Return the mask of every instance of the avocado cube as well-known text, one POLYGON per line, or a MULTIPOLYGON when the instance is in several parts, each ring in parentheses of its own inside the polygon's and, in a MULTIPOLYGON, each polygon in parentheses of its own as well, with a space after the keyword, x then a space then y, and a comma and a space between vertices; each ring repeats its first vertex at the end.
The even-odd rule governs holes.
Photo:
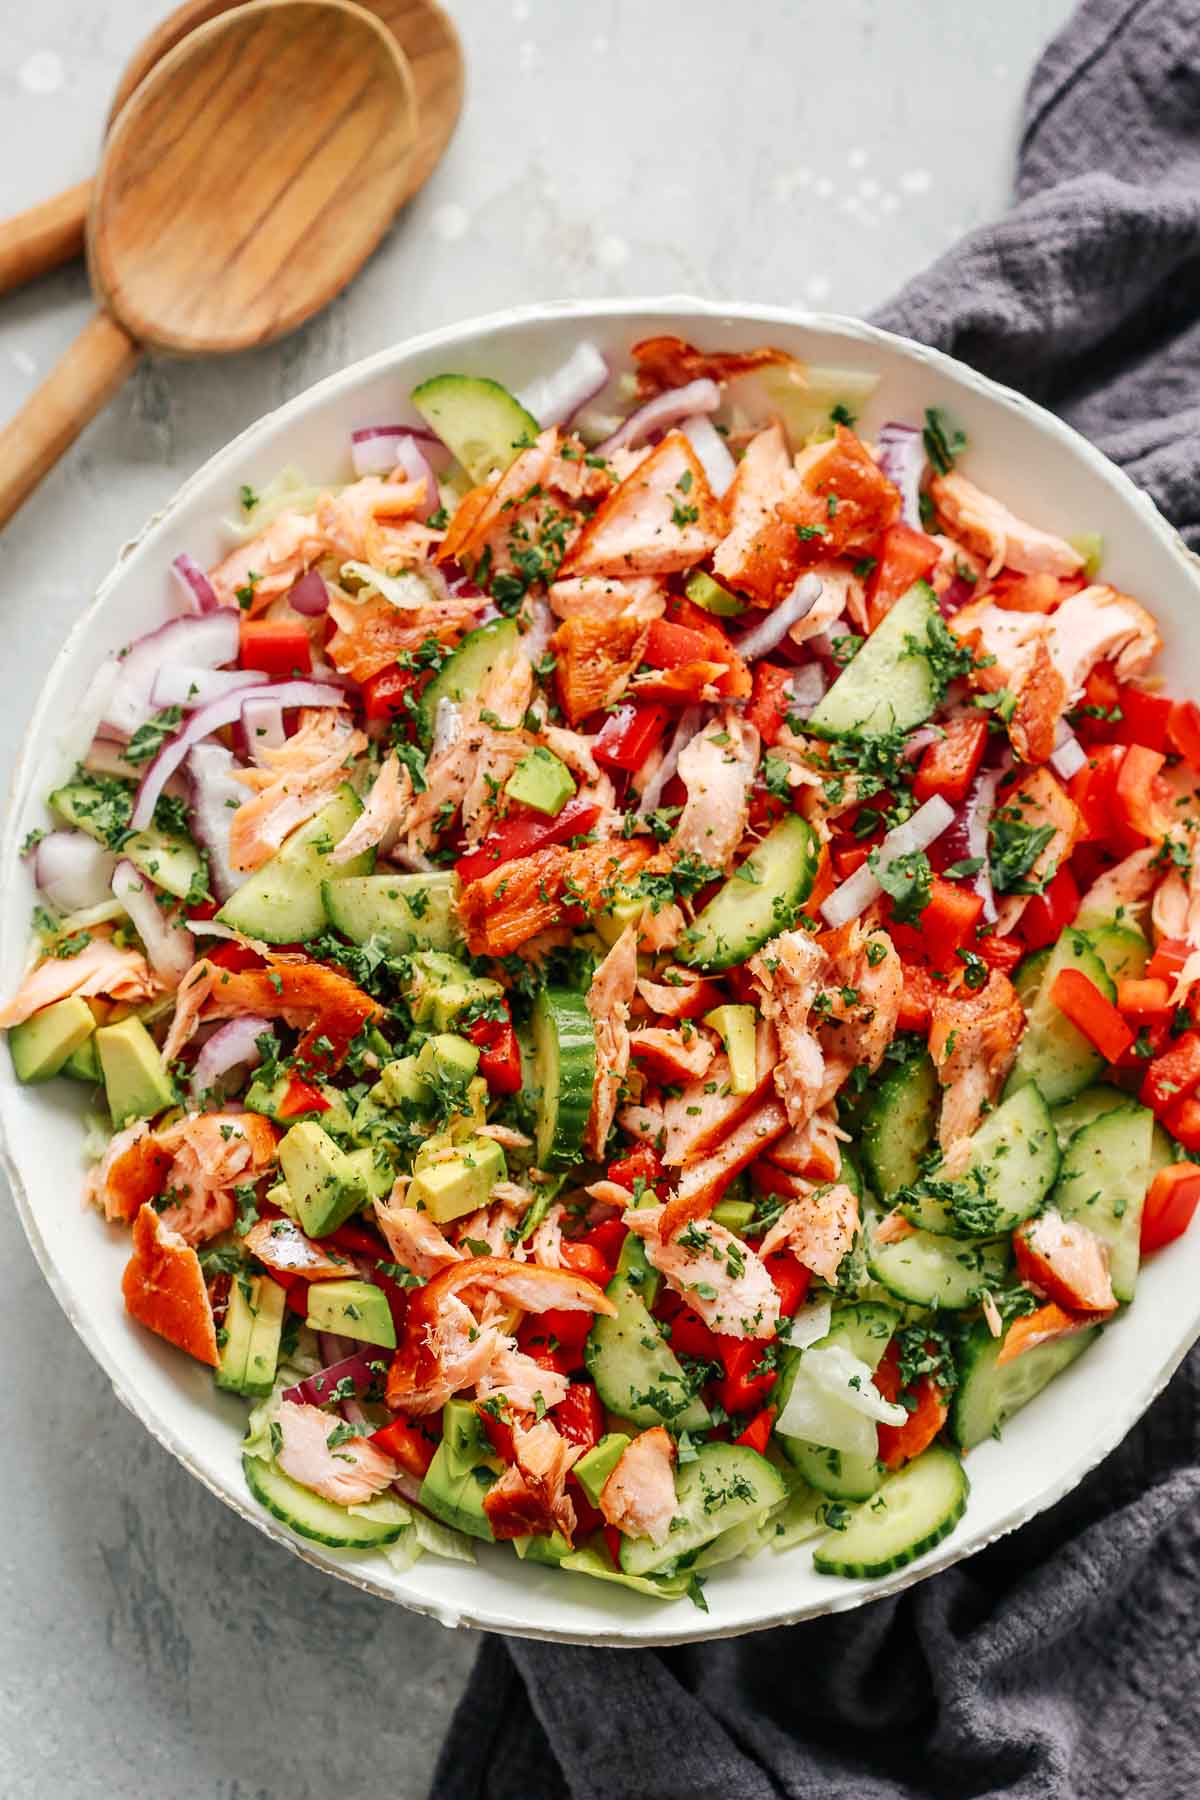
POLYGON ((724 1043, 730 1067, 730 1091, 737 1096, 753 1093, 757 1083, 756 1029, 758 1016, 755 1007, 744 1004, 723 1004, 704 1015, 704 1023, 718 1032, 724 1043))
POLYGON ((419 1025, 428 1025, 433 1015, 433 998, 441 987, 472 981, 471 969, 459 959, 444 952, 424 951, 411 955, 409 973, 405 983, 405 994, 414 1022, 419 1025))
POLYGON ((618 883, 615 896, 611 903, 605 910, 594 914, 591 921, 592 927, 607 946, 613 946, 629 925, 639 923, 647 907, 647 899, 634 893, 628 888, 618 883))
POLYGON ((507 1178, 506 1160, 501 1146, 491 1139, 473 1137, 459 1144, 452 1155, 420 1168, 413 1176, 407 1192, 408 1204, 422 1207, 436 1223, 446 1223, 477 1210, 487 1204, 493 1185, 507 1178))
MULTIPOLYGON (((417 1055, 407 1055, 387 1063, 380 1073, 379 1079, 371 1089, 368 1098, 374 1103, 407 1113, 428 1114, 434 1109, 434 1095, 429 1082, 419 1070, 417 1055)), ((355 1130, 359 1129, 359 1114, 355 1115, 355 1130)), ((359 1107, 360 1114, 365 1101, 359 1107)))
POLYGON ((276 1374, 286 1305, 286 1291, 279 1283, 264 1275, 257 1279, 254 1301, 255 1311, 243 1382, 242 1392, 249 1396, 263 1398, 271 1393, 276 1374))
POLYGON ((417 1073, 435 1087, 449 1086, 462 1089, 464 1094, 468 1084, 477 1072, 480 1056, 480 1049, 463 1038, 453 1034, 443 1033, 429 1038, 421 1047, 417 1059, 417 1073))
POLYGON ((266 1196, 268 1204, 274 1206, 297 1225, 301 1224, 299 1212, 285 1182, 279 1181, 269 1188, 266 1196))
POLYGON ((454 1475, 450 1468, 446 1444, 443 1439, 426 1473, 419 1494, 419 1505, 450 1527, 486 1541, 494 1541, 493 1533, 482 1504, 484 1495, 495 1479, 493 1471, 484 1464, 463 1475, 454 1475))
POLYGON ((318 1119, 325 1130, 343 1135, 350 1135, 352 1128, 351 1116, 345 1098, 337 1088, 325 1083, 316 1084, 327 1106, 304 1112, 282 1111, 291 1090, 291 1076, 284 1074, 270 1085, 254 1079, 247 1091, 244 1103, 248 1110, 260 1113, 275 1122, 289 1125, 305 1118, 318 1119))
POLYGON ((735 1198, 725 1198, 715 1206, 711 1215, 714 1221, 735 1235, 743 1236, 756 1215, 757 1209, 752 1201, 735 1198))
POLYGON ((395 1330, 388 1302, 383 1290, 364 1280, 350 1278, 314 1283, 309 1287, 306 1322, 313 1330, 330 1332, 391 1349, 396 1347, 395 1330))
POLYGON ((552 817, 556 816, 576 791, 575 783, 565 764, 544 746, 537 746, 520 761, 507 782, 505 791, 510 799, 552 817))
POLYGON ((468 1007, 501 998, 504 991, 500 984, 487 978, 475 978, 463 983, 448 984, 434 994, 432 1004, 432 1022, 439 1033, 452 1030, 457 1019, 468 1007))
POLYGON ((351 1164, 347 1155, 317 1123, 304 1120, 291 1127, 279 1144, 279 1159, 283 1175, 298 1212, 303 1230, 312 1238, 329 1234, 369 1201, 370 1196, 361 1172, 351 1164))
POLYGON ((732 617, 738 616, 746 610, 745 604, 739 597, 709 575, 703 572, 697 572, 687 582, 685 590, 688 599, 705 610, 717 616, 732 617))
POLYGON ((255 1317, 254 1298, 256 1278, 250 1278, 243 1287, 241 1280, 235 1278, 231 1283, 223 1328, 224 1338, 214 1379, 218 1388, 235 1393, 242 1393, 255 1317))
MULTIPOLYGON (((657 1296, 661 1280, 660 1274, 649 1262, 641 1239, 630 1231, 623 1242, 616 1267, 616 1275, 625 1277, 648 1309, 652 1307, 657 1296)), ((642 1204, 654 1204, 653 1194, 643 1197, 642 1204)))
POLYGON ((631 1440, 624 1432, 611 1432, 606 1434, 578 1460, 573 1469, 590 1503, 598 1507, 600 1492, 631 1440))
POLYGON ((389 1165, 380 1166, 376 1160, 374 1148, 365 1147, 346 1153, 346 1163, 362 1180, 371 1199, 384 1199, 389 1195, 395 1180, 395 1173, 389 1165))
POLYGON ((132 1015, 115 1024, 100 1027, 95 1030, 95 1041, 113 1125, 119 1130, 132 1119, 148 1118, 175 1104, 175 1094, 158 1049, 142 1021, 132 1015))
POLYGON ((84 1041, 67 1059, 60 1072, 65 1076, 91 1084, 100 1084, 102 1077, 99 1060, 95 1045, 94 1034, 90 1034, 84 1041))
POLYGON ((548 1534, 542 1533, 522 1535, 511 1540, 518 1558, 524 1561, 558 1567, 564 1557, 571 1554, 571 1546, 560 1531, 556 1530, 548 1534))
POLYGON ((69 996, 42 1009, 8 1031, 8 1040, 15 1073, 22 1084, 47 1080, 58 1074, 74 1054, 91 1039, 95 1030, 95 1019, 86 1001, 78 996, 69 996))
POLYGON ((481 1464, 493 1464, 499 1474, 500 1467, 484 1425, 473 1402, 460 1400, 449 1400, 443 1408, 442 1417, 443 1434, 442 1441, 446 1449, 447 1465, 451 1474, 460 1477, 481 1464))

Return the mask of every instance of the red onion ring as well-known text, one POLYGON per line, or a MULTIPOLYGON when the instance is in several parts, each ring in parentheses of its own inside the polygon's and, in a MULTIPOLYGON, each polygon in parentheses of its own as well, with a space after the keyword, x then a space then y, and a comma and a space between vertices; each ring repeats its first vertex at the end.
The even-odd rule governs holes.
POLYGON ((220 601, 207 575, 197 562, 188 553, 180 553, 171 564, 172 572, 187 601, 200 613, 209 613, 219 609, 220 601))

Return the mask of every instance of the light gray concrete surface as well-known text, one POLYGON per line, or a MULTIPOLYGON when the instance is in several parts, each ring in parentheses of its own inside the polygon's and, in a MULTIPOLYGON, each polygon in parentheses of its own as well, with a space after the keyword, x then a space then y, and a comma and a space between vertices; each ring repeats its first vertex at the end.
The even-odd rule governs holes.
MULTIPOLYGON (((35 694, 68 626, 126 540, 194 467, 255 417, 345 363, 434 324, 537 298, 678 291, 863 312, 1006 200, 1019 95, 1036 50, 1071 10, 1067 0, 964 6, 957 0, 569 0, 460 0, 451 4, 469 56, 468 108, 446 161, 350 292, 290 342, 222 363, 146 365, 3 535, 0 766, 7 778, 35 694)), ((0 1793, 8 1800, 358 1800, 378 1794, 408 1800, 425 1793, 438 1740, 476 1648, 473 1640, 356 1594, 285 1556, 198 1488, 119 1406, 61 1316, 6 1205, 0 1205, 0 1427, 4 1528, 0 1554, 0 1793)), ((155 0, 5 0, 0 45, 0 213, 7 214, 87 174, 120 63, 160 14, 155 0)), ((0 416, 21 403, 88 314, 84 273, 75 268, 0 302, 0 416)))

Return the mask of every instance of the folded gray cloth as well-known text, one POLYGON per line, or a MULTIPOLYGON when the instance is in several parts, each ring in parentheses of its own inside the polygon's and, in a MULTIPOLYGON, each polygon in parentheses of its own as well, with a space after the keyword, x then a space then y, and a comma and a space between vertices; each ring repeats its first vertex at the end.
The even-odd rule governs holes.
MULTIPOLYGON (((1200 1677, 1200 1352, 1194 1354, 1126 1442, 1061 1505, 969 1561, 899 1596, 839 1617, 735 1640, 663 1652, 583 1649, 488 1638, 452 1726, 431 1792, 444 1800, 894 1800, 901 1796, 1021 1800, 1200 1800, 1200 1723, 1194 1698, 1200 1677)), ((1200 0, 1088 0, 1036 68, 1027 99, 1015 209, 999 224, 976 231, 880 314, 884 326, 949 351, 1057 409, 1144 485, 1193 546, 1200 541, 1200 159, 1200 0)))

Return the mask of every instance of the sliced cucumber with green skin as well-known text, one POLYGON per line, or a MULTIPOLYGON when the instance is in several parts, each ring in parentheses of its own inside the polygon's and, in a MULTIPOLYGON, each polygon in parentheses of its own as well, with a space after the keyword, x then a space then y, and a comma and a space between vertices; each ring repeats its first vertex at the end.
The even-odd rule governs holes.
POLYGON ((958 1238, 1000 1237, 1037 1212, 1060 1170, 1058 1141, 1051 1115, 1036 1085, 1019 1089, 982 1122, 970 1141, 968 1160, 949 1192, 962 1195, 964 1204, 923 1192, 919 1184, 914 1196, 899 1203, 902 1215, 921 1229, 958 1238))
POLYGON ((423 691, 416 716, 418 735, 426 749, 433 740, 438 704, 443 699, 459 702, 475 696, 498 663, 519 645, 520 633, 514 619, 503 618, 492 621, 467 634, 423 691))
MULTIPOLYGON (((774 1440, 790 1462, 814 1489, 832 1499, 855 1501, 866 1499, 877 1490, 884 1472, 876 1457, 865 1458, 776 1433, 774 1440)), ((879 1363, 902 1319, 898 1309, 876 1302, 861 1302, 837 1309, 832 1316, 828 1335, 811 1348, 823 1348, 838 1342, 873 1371, 879 1363)), ((771 1400, 779 1417, 783 1414, 804 1353, 795 1355, 781 1376, 771 1400)))
POLYGON ((571 990, 545 987, 536 997, 532 1020, 535 1080, 538 1085, 536 1139, 537 1167, 548 1172, 570 1168, 582 1159, 584 1135, 591 1107, 596 1071, 595 1031, 584 998, 571 990))
POLYGON ((1088 928, 1087 935, 1090 943, 1104 965, 1111 980, 1115 983, 1123 979, 1134 979, 1141 976, 1150 957, 1150 945, 1142 932, 1130 926, 1114 922, 1097 928, 1088 928))
POLYGON ((370 1519, 366 1508, 355 1514, 311 1492, 294 1481, 275 1464, 244 1454, 243 1469, 247 1484, 255 1498, 273 1515, 302 1536, 329 1547, 369 1549, 398 1540, 408 1527, 403 1523, 370 1519))
POLYGON ((1079 970, 1110 1001, 1115 999, 1115 989, 1104 963, 1085 934, 1068 928, 1052 948, 1039 988, 1028 1011, 1026 1028, 1004 1091, 1009 1095, 1031 1082, 1036 1084, 1048 1105, 1055 1106, 1074 1097, 1098 1078, 1105 1061, 1052 1000, 1051 993, 1057 974, 1070 967, 1079 970))
POLYGON ((902 596, 832 685, 809 717, 807 730, 820 735, 873 735, 913 728, 932 716, 938 696, 930 662, 922 652, 908 649, 909 638, 924 644, 931 625, 941 617, 934 591, 920 580, 902 596))
POLYGON ((375 939, 390 955, 425 949, 448 951, 458 947, 461 937, 456 910, 457 880, 452 871, 436 871, 425 874, 378 874, 336 878, 322 883, 322 900, 329 923, 357 945, 375 939))
POLYGON ((635 1284, 627 1275, 617 1274, 605 1291, 617 1308, 615 1317, 597 1316, 585 1345, 585 1362, 603 1404, 621 1418, 646 1428, 665 1423, 677 1432, 705 1430, 711 1419, 702 1401, 691 1393, 682 1367, 659 1332, 635 1284))
MULTIPOLYGON (((327 924, 322 884, 331 871, 329 853, 348 832, 363 808, 350 785, 343 784, 336 795, 313 819, 290 834, 280 849, 227 900, 216 916, 221 923, 272 944, 303 942, 319 934, 327 924)), ((372 850, 339 866, 339 874, 348 877, 369 873, 375 856, 372 850)))
POLYGON ((1082 1129, 1107 1113, 1128 1108, 1136 1103, 1131 1095, 1116 1088, 1100 1083, 1087 1088, 1073 1099, 1053 1108, 1051 1114, 1061 1151, 1065 1151, 1072 1138, 1082 1129))
POLYGON ((507 469, 521 446, 532 443, 542 429, 536 420, 504 386, 488 378, 449 373, 428 379, 411 392, 413 405, 476 483, 483 481, 491 471, 507 469))
POLYGON ((1014 972, 1012 978, 1013 986, 1024 1008, 1029 1011, 1043 983, 1052 948, 1047 946, 1023 959, 1014 972))
POLYGON ((911 1305, 960 1311, 976 1305, 982 1293, 1002 1284, 1010 1262, 1009 1239, 964 1241, 919 1230, 886 1245, 878 1242, 873 1224, 866 1233, 867 1266, 872 1277, 894 1297, 911 1305))
POLYGON ((935 1132, 940 1089, 933 1064, 927 1053, 900 1066, 880 1084, 866 1112, 861 1129, 861 1149, 876 1192, 885 1203, 900 1188, 910 1186, 919 1176, 921 1159, 932 1144, 935 1132))
POLYGON ((785 1500, 788 1491, 780 1474, 765 1457, 745 1446, 712 1443, 701 1446, 695 1459, 681 1467, 676 1476, 676 1515, 666 1542, 657 1546, 650 1538, 623 1537, 619 1556, 622 1569, 630 1575, 646 1575, 711 1542, 717 1537, 785 1500))
MULTIPOLYGON (((159 888, 177 898, 185 898, 202 887, 205 865, 199 851, 189 839, 150 828, 131 835, 121 846, 120 855, 130 860, 138 870, 159 888)), ((96 792, 88 783, 66 784, 49 795, 49 806, 66 822, 103 844, 108 840, 95 823, 96 792)))
POLYGON ((700 912, 678 951, 680 960, 703 971, 715 972, 740 964, 772 937, 791 927, 813 888, 821 849, 817 835, 807 821, 793 814, 778 822, 700 912))
POLYGON ((949 1429, 955 1441, 966 1450, 999 1433, 1001 1426, 1047 1385, 1054 1376, 1075 1360, 1099 1335, 1099 1325, 1030 1348, 1003 1365, 997 1363, 1004 1339, 995 1339, 982 1319, 969 1330, 958 1351, 958 1381, 949 1417, 949 1429))
POLYGON ((854 1579, 875 1579, 906 1567, 947 1537, 964 1514, 970 1487, 959 1456, 937 1444, 886 1479, 876 1496, 858 1508, 844 1531, 830 1533, 814 1550, 814 1567, 821 1573, 854 1579))
POLYGON ((1109 1245, 1112 1289, 1119 1302, 1133 1300, 1140 1258, 1140 1225, 1151 1165, 1154 1119, 1148 1109, 1134 1103, 1104 1114, 1077 1132, 1070 1142, 1049 1204, 1065 1218, 1081 1221, 1109 1245))

